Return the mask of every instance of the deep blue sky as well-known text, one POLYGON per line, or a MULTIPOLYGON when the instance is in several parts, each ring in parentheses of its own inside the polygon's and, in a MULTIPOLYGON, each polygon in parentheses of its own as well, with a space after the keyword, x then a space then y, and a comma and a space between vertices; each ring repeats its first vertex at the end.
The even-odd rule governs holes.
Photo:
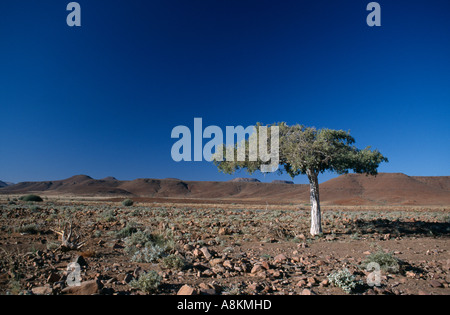
MULTIPOLYGON (((178 125, 193 127, 193 117, 202 117, 204 125, 232 126, 285 121, 289 124, 301 123, 310 126, 349 130, 361 149, 371 144, 389 158, 390 162, 379 167, 381 172, 401 172, 411 175, 450 175, 450 0, 378 1, 382 9, 382 27, 369 28, 366 23, 366 5, 371 1, 277 0, 141 0, 125 1, 87 0, 79 1, 82 11, 82 28, 71 28, 66 25, 66 6, 70 1, 1 0, 0 5, 0 179, 11 182, 62 179, 78 174, 86 174, 96 178, 112 176, 122 179, 175 177, 187 180, 230 180, 233 176, 221 174, 208 162, 173 162, 169 153, 175 140, 170 137, 172 128, 178 125)), ((257 174, 257 178, 267 181, 289 177, 257 174)), ((294 182, 305 183, 307 178, 299 176, 294 182)), ((322 175, 322 182, 335 175, 322 175)))

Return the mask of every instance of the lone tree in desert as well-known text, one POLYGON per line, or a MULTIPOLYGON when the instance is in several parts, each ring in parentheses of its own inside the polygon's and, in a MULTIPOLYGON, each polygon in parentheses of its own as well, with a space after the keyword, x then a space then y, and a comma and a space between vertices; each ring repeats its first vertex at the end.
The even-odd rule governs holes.
MULTIPOLYGON (((283 167, 278 170, 279 174, 285 172, 293 178, 298 175, 307 175, 310 185, 311 219, 311 226, 310 233, 314 236, 322 233, 318 175, 329 170, 338 174, 346 174, 351 170, 356 173, 371 175, 376 175, 380 163, 389 161, 377 150, 372 150, 368 147, 362 150, 353 146, 355 140, 347 131, 326 129, 318 129, 301 125, 295 125, 289 126, 285 123, 267 125, 267 147, 271 146, 271 128, 278 127, 279 141, 279 165, 283 167)), ((245 145, 245 159, 223 160, 221 155, 213 155, 212 160, 219 170, 228 174, 233 174, 236 170, 244 169, 250 174, 258 170, 263 166, 269 164, 259 159, 249 159, 250 149, 250 140, 252 136, 257 138, 259 149, 260 139, 259 135, 261 124, 257 123, 256 132, 240 144, 230 148, 222 147, 225 152, 231 149, 236 154, 240 145, 245 145)))

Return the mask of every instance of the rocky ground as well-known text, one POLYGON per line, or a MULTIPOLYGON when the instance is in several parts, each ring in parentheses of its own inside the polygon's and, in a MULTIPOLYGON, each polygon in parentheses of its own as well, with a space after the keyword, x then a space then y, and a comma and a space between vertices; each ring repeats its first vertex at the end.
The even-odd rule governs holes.
POLYGON ((308 235, 309 219, 308 206, 281 206, 158 204, 136 204, 126 207, 119 202, 67 201, 46 200, 42 202, 26 202, 11 198, 0 201, 0 294, 194 294, 251 295, 274 294, 291 295, 308 294, 449 294, 450 272, 450 208, 399 208, 323 207, 324 235, 313 237, 308 235), (367 279, 373 279, 373 270, 366 270, 367 264, 376 261, 381 268, 379 286, 369 286, 367 279), (70 246, 61 247, 63 230, 70 246), (72 227, 72 235, 68 238, 69 227, 72 227))

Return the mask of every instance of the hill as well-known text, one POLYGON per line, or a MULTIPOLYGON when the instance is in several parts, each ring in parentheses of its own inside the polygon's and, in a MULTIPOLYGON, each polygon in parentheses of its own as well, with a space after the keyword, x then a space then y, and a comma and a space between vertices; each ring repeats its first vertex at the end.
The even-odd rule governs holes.
MULTIPOLYGON (((166 179, 149 179, 143 178, 130 181, 121 181, 111 177, 97 180, 85 175, 77 175, 64 180, 36 182, 24 182, 0 188, 0 194, 14 194, 37 193, 48 195, 98 196, 111 198, 120 197, 159 198, 177 200, 205 201, 242 202, 280 204, 302 204, 309 203, 309 185, 300 184, 284 181, 275 181, 271 183, 262 183, 256 180, 242 178, 226 182, 190 181, 185 181, 174 178, 166 179)), ((418 177, 397 173, 381 173, 375 177, 356 174, 343 175, 325 182, 320 185, 321 200, 323 204, 336 205, 450 205, 450 176, 434 177, 418 177)))
POLYGON ((0 181, 0 188, 4 187, 9 186, 6 182, 0 181))

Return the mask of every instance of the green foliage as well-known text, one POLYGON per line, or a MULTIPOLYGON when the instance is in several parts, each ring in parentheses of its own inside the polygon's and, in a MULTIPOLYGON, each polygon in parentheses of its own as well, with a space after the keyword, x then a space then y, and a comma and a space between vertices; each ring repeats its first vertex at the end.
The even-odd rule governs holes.
POLYGON ((134 201, 130 199, 126 199, 122 201, 122 205, 128 207, 132 206, 134 203, 134 201))
POLYGON ((169 251, 174 248, 174 242, 172 238, 167 238, 161 234, 152 234, 147 231, 138 231, 125 239, 125 251, 127 254, 132 256, 131 260, 135 262, 148 263, 152 263, 156 261, 169 251))
POLYGON ((185 262, 183 258, 177 255, 173 254, 170 255, 165 257, 161 260, 161 265, 163 268, 174 269, 180 270, 184 268, 186 263, 185 262))
POLYGON ((127 226, 122 229, 116 233, 116 237, 119 238, 124 238, 128 237, 132 235, 138 231, 135 223, 133 222, 129 223, 128 222, 127 226))
POLYGON ((399 272, 400 268, 399 260, 391 253, 385 253, 384 251, 380 250, 376 252, 369 255, 363 263, 364 266, 372 262, 379 264, 381 270, 385 271, 386 272, 391 272, 395 273, 399 272))
POLYGON ((152 270, 147 273, 141 275, 138 280, 133 280, 130 282, 130 286, 135 289, 137 289, 146 293, 151 293, 156 292, 160 284, 161 284, 162 278, 157 272, 152 270))
MULTIPOLYGON (((353 145, 355 141, 348 131, 327 129, 317 129, 313 127, 306 127, 302 125, 297 125, 289 126, 284 123, 268 125, 268 147, 270 147, 270 138, 271 134, 270 129, 275 126, 279 128, 279 143, 280 163, 288 174, 293 178, 298 175, 311 173, 318 174, 327 171, 331 171, 340 174, 345 174, 352 170, 356 173, 364 173, 372 175, 376 175, 379 164, 389 160, 377 150, 372 150, 368 147, 362 150, 358 149, 353 145)), ((261 165, 267 164, 260 160, 254 161, 249 161, 249 140, 245 140, 246 156, 246 161, 221 161, 217 159, 220 155, 214 155, 213 160, 218 169, 225 173, 231 174, 240 169, 246 169, 250 174, 259 169, 261 165)), ((238 146, 237 144, 232 148, 223 147, 223 156, 226 156, 226 150, 233 150, 236 155, 238 146)), ((258 135, 260 124, 258 122, 256 130, 258 135)))
POLYGON ((39 231, 40 230, 38 225, 36 224, 28 224, 17 228, 16 231, 16 232, 24 234, 37 234, 39 231))
POLYGON ((100 221, 107 222, 112 222, 116 220, 115 214, 113 210, 106 210, 102 212, 100 217, 100 221))
POLYGON ((134 252, 134 254, 131 259, 133 262, 144 263, 151 263, 155 262, 159 259, 161 258, 165 251, 165 248, 160 247, 159 245, 153 244, 147 244, 145 247, 141 248, 134 252))
POLYGON ((22 201, 33 202, 42 202, 43 200, 40 196, 32 194, 27 195, 23 196, 22 196, 18 199, 22 201))
POLYGON ((331 284, 342 289, 344 291, 349 294, 353 292, 357 286, 357 285, 361 284, 360 281, 357 281, 354 275, 351 274, 348 269, 344 269, 333 273, 328 276, 328 280, 329 280, 331 284))

